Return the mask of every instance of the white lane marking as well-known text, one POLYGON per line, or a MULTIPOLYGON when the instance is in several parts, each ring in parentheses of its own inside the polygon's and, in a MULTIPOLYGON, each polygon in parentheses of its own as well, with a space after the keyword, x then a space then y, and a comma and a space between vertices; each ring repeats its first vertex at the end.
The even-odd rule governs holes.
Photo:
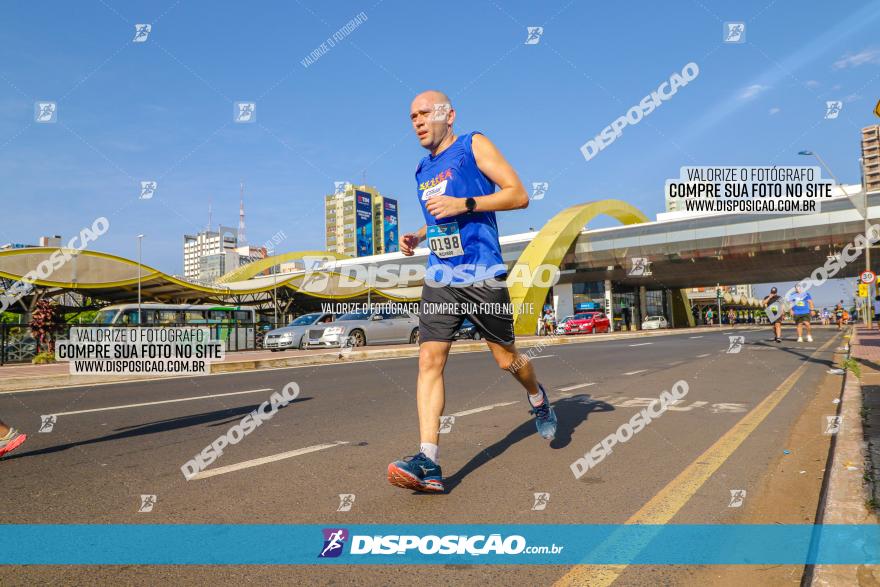
POLYGON ((654 344, 651 342, 646 342, 644 343, 631 344, 627 346, 634 347, 649 345, 654 344))
POLYGON ((674 362, 669 363, 669 364, 670 367, 679 365, 684 363, 684 361, 676 361, 674 362))
POLYGON ((698 339, 704 337, 701 335, 699 336, 692 336, 688 338, 694 339, 698 339))
POLYGON ((710 353, 705 353, 707 354, 702 354, 697 356, 697 358, 703 358, 707 357, 711 355, 710 353))
POLYGON ((597 384, 594 382, 589 383, 585 383, 573 385, 565 387, 558 388, 559 391, 565 392, 586 387, 591 386, 597 384))
POLYGON ((272 391, 272 387, 259 389, 219 394, 215 394, 175 399, 115 406, 58 413, 52 414, 56 416, 62 416, 113 410, 164 404, 204 399, 224 397, 245 394, 272 391))
POLYGON ((202 479, 257 466, 330 448, 349 443, 346 441, 336 441, 336 443, 316 445, 259 458, 241 462, 236 464, 226 466, 200 472, 190 479, 202 479))
POLYGON ((554 354, 550 354, 548 355, 542 355, 531 357, 528 359, 531 361, 539 359, 550 358, 550 357, 554 357, 558 356, 554 354))
MULTIPOLYGON (((157 377, 149 377, 106 382, 98 382, 26 389, 0 390, 0 396, 7 394, 15 394, 64 391, 77 388, 107 386, 137 383, 147 383, 161 381, 169 381, 179 379, 190 379, 197 377, 204 379, 211 377, 257 375, 267 372, 300 369, 313 369, 354 365, 358 363, 403 360, 418 360, 418 355, 410 356, 388 357, 326 363, 297 365, 277 367, 261 367, 253 370, 243 371, 231 371, 216 373, 207 373, 203 375, 165 375, 157 377)), ((602 336, 596 339, 588 336, 562 345, 569 345, 584 344, 619 340, 623 337, 602 336)), ((646 335, 654 337, 671 336, 677 335, 672 329, 668 331, 656 331, 646 335)), ((490 353, 488 347, 484 349, 456 351, 450 354, 461 354, 490 353)), ((334 352, 320 353, 326 355, 334 354, 334 352)))
POLYGON ((624 375, 632 375, 645 372, 648 370, 644 369, 643 370, 639 370, 630 372, 624 373, 624 375))
POLYGON ((519 403, 518 401, 512 401, 510 402, 506 402, 493 404, 472 409, 458 412, 450 415, 457 417, 469 415, 481 412, 490 410, 496 407, 502 407, 514 404, 519 403))

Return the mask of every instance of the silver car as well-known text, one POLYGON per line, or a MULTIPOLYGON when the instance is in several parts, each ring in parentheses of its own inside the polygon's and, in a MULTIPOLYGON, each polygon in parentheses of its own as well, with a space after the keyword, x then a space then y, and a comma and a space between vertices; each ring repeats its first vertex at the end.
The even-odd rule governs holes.
POLYGON ((272 350, 273 352, 286 349, 305 348, 307 341, 306 333, 310 327, 318 326, 327 324, 333 321, 333 315, 328 313, 321 313, 319 312, 306 314, 298 317, 287 326, 269 331, 264 337, 263 348, 272 350))
POLYGON ((412 314, 404 311, 371 311, 346 313, 330 325, 316 325, 308 329, 306 348, 340 347, 345 340, 350 340, 350 345, 356 347, 376 344, 417 343, 419 334, 418 318, 412 314))

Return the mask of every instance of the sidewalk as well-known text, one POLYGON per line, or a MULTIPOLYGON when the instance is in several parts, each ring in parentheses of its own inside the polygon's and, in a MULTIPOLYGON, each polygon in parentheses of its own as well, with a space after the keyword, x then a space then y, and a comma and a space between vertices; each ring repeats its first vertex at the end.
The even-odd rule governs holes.
POLYGON ((880 330, 870 330, 861 327, 852 346, 852 356, 858 360, 861 366, 861 395, 864 417, 863 421, 865 440, 867 444, 867 466, 871 468, 870 475, 873 480, 873 499, 876 507, 880 507, 880 330))
MULTIPOLYGON (((318 365, 342 362, 352 362, 383 358, 414 357, 418 355, 418 346, 410 344, 365 347, 361 350, 354 350, 342 357, 338 349, 295 350, 275 352, 267 350, 228 352, 223 361, 211 365, 211 374, 262 369, 318 365)), ((67 361, 44 365, 18 364, 0 366, 0 393, 69 386, 175 377, 169 376, 121 374, 117 375, 70 375, 67 361)), ((583 344, 625 338, 640 338, 692 333, 720 333, 735 330, 769 329, 766 325, 745 324, 733 326, 701 326, 693 328, 617 332, 606 334, 539 336, 517 337, 517 346, 521 349, 568 344, 583 344)), ((488 350, 484 341, 461 340, 453 344, 451 353, 483 351, 488 350)))
MULTIPOLYGON (((850 340, 849 356, 859 361, 861 376, 857 377, 853 371, 847 369, 839 409, 839 431, 835 434, 827 467, 825 492, 818 524, 876 524, 878 477, 880 433, 880 331, 859 327, 850 340), (864 478, 874 479, 866 488, 864 478), (870 504, 872 486, 874 494, 873 508, 870 504), (870 410, 865 417, 865 407, 870 410)), ((880 583, 880 574, 876 566, 834 565, 818 565, 812 568, 811 586, 833 587, 839 585, 871 586, 880 583)))

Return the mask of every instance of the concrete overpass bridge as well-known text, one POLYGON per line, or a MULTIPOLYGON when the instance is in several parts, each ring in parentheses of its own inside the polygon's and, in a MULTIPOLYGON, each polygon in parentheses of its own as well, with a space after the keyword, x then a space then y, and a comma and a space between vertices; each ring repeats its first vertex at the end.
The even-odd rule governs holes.
MULTIPOLYGON (((650 221, 640 211, 620 200, 604 200, 570 207, 550 219, 539 231, 501 237, 503 259, 510 267, 525 266, 532 270, 547 264, 560 268, 560 281, 551 289, 531 284, 515 284, 509 287, 513 303, 530 303, 538 309, 550 298, 560 316, 570 314, 577 299, 603 299, 607 311, 612 314, 622 306, 638 308, 638 318, 657 313, 667 314, 677 326, 693 322, 683 289, 705 285, 797 281, 807 276, 850 243, 863 229, 863 219, 847 197, 825 201, 819 214, 761 216, 757 215, 713 214, 650 221), (608 215, 624 225, 592 230, 584 227, 597 215, 608 215), (631 270, 634 258, 646 259, 651 274, 634 275, 631 270)), ((39 297, 78 293, 106 302, 135 302, 139 280, 144 301, 236 303, 270 307, 278 296, 287 307, 306 300, 363 299, 372 296, 402 301, 417 300, 421 292, 421 281, 401 281, 390 287, 376 287, 352 277, 347 269, 354 265, 424 265, 429 251, 423 247, 412 258, 396 253, 351 259, 318 251, 293 252, 257 261, 225 275, 219 283, 208 286, 190 282, 121 257, 86 250, 77 253, 72 261, 33 280, 34 290, 11 306, 11 311, 26 311, 39 297), (303 259, 331 255, 318 272, 328 279, 315 281, 315 270, 305 271, 303 259), (281 274, 261 275, 269 268, 285 262, 302 264, 304 268, 281 274)), ((52 256, 54 248, 31 248, 0 252, 0 277, 6 290, 52 256)), ((517 333, 533 333, 537 315, 517 315, 517 333)), ((868 202, 869 219, 880 220, 880 194, 872 194, 868 202)), ((846 266, 836 277, 856 277, 865 264, 861 259, 846 266)))

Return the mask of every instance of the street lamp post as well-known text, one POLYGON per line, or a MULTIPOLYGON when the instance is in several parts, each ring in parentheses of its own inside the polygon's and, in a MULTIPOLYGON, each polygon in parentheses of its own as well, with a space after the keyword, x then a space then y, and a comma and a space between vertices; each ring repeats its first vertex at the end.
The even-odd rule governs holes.
MULTIPOLYGON (((864 176, 863 161, 860 157, 862 209, 864 234, 867 239, 870 228, 868 217, 868 201, 866 188, 864 182, 864 176)), ((797 153, 800 155, 815 157, 828 173, 837 185, 841 187, 841 191, 843 191, 842 186, 823 159, 817 153, 808 150, 804 150, 797 153)), ((863 320, 866 326, 870 326, 872 318, 870 314, 873 308, 870 302, 870 298, 865 298, 864 303, 863 320)), ((871 264, 870 253, 870 243, 866 243, 864 252, 865 256, 865 271, 870 271, 871 264)), ((855 200, 851 198, 854 207, 859 208, 855 200)))
POLYGON ((142 245, 142 240, 145 234, 138 234, 137 237, 138 272, 138 326, 142 325, 141 306, 142 302, 141 293, 141 278, 142 272, 141 267, 142 245))

